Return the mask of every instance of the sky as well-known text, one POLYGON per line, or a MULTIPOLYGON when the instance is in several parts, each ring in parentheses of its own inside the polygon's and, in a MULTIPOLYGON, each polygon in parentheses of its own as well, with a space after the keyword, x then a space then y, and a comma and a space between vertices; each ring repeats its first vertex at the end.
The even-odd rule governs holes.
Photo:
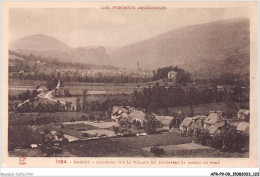
POLYGON ((247 17, 247 10, 244 8, 204 8, 200 9, 196 8, 174 8, 163 10, 109 10, 82 8, 34 8, 28 9, 14 8, 9 10, 9 43, 25 36, 36 34, 43 34, 51 36, 73 47, 88 46, 97 46, 118 47, 128 45, 136 42, 145 40, 168 31, 186 26, 216 21, 225 19, 247 17))

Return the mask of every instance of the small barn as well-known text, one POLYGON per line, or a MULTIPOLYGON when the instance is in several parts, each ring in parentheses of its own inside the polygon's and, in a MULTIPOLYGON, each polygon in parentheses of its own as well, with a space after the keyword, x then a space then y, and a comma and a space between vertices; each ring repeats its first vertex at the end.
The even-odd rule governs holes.
POLYGON ((189 131, 190 127, 190 126, 192 123, 192 118, 186 118, 181 122, 180 127, 180 129, 183 131, 189 131))
POLYGON ((124 118, 128 117, 128 112, 130 111, 126 110, 128 109, 121 106, 113 106, 112 110, 111 119, 118 121, 119 118, 124 118))
POLYGON ((204 126, 204 122, 207 117, 207 116, 202 115, 199 115, 192 117, 193 122, 192 120, 192 126, 199 127, 203 127, 204 126))
POLYGON ((142 126, 145 119, 145 113, 143 111, 137 110, 133 110, 128 114, 130 115, 128 115, 131 122, 136 121, 134 122, 139 122, 141 125, 142 126))
POLYGON ((161 116, 155 115, 156 120, 160 122, 163 126, 167 127, 167 129, 171 129, 170 128, 172 122, 175 118, 171 116, 161 116))
POLYGON ((43 92, 48 91, 48 88, 45 86, 37 86, 36 89, 38 92, 43 92))
POLYGON ((168 79, 172 81, 175 81, 176 80, 177 72, 173 71, 169 71, 168 74, 168 79))
POLYGON ((213 113, 209 113, 211 114, 205 119, 204 123, 204 127, 206 128, 210 127, 210 126, 215 124, 217 121, 221 119, 221 115, 217 114, 219 113, 214 112, 213 113))
POLYGON ((237 127, 236 130, 241 133, 249 135, 249 130, 250 124, 247 122, 240 122, 237 127))
POLYGON ((229 125, 229 121, 222 119, 224 120, 220 120, 218 121, 214 124, 207 128, 208 129, 211 136, 213 136, 213 135, 221 132, 222 128, 224 128, 228 126, 229 125))

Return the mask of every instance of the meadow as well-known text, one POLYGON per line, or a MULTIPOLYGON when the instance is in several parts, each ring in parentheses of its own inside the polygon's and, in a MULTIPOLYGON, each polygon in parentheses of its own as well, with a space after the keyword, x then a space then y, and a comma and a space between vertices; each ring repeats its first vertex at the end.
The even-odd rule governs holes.
MULTIPOLYGON (((82 91, 83 89, 87 89, 90 95, 94 94, 92 95, 99 94, 130 94, 134 92, 134 90, 138 90, 140 89, 139 84, 131 83, 97 83, 77 82, 64 82, 64 85, 63 83, 65 89, 69 90, 70 93, 75 96, 82 95, 82 91)), ((26 91, 27 89, 32 90, 41 85, 46 85, 47 81, 26 80, 10 79, 9 80, 9 94, 15 95, 20 93, 26 91)))

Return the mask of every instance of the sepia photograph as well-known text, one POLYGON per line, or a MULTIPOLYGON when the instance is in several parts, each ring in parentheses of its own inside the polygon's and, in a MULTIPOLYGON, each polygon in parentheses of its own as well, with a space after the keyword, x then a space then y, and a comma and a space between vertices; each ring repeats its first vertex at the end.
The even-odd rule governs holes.
MULTIPOLYGON (((252 122, 257 124, 258 117, 251 114, 252 74, 257 72, 257 65, 253 72, 250 66, 257 62, 257 58, 252 58, 252 23, 252 12, 246 3, 238 6, 192 7, 175 7, 162 3, 138 3, 107 3, 103 2, 94 7, 68 7, 8 7, 7 53, 5 59, 9 66, 5 70, 8 84, 8 98, 7 124, 6 130, 8 158, 20 158, 16 161, 21 165, 26 164, 26 158, 35 157, 55 158, 57 164, 57 158, 99 157, 106 158, 154 158, 158 159, 179 158, 183 159, 198 158, 226 158, 249 159, 252 149, 252 122)), ((86 159, 73 160, 73 164, 87 164, 86 159)), ((114 165, 114 161, 104 160, 96 163, 114 165)), ((255 137, 258 131, 254 128, 255 137)), ((174 162, 164 162, 169 165, 174 162)))

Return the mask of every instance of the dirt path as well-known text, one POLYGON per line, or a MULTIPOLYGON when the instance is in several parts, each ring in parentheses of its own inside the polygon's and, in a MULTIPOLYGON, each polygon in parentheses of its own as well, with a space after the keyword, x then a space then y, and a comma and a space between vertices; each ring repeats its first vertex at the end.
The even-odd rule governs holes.
MULTIPOLYGON (((38 94, 35 98, 45 98, 51 101, 57 102, 58 100, 53 99, 53 97, 52 93, 56 91, 55 90, 60 88, 60 80, 59 80, 55 89, 52 90, 47 92, 45 95, 42 95, 42 93, 38 94)), ((31 101, 30 100, 29 98, 28 100, 26 100, 23 102, 18 104, 18 106, 22 106, 24 104, 31 101)), ((65 102, 60 102, 61 104, 65 104, 65 102)))

